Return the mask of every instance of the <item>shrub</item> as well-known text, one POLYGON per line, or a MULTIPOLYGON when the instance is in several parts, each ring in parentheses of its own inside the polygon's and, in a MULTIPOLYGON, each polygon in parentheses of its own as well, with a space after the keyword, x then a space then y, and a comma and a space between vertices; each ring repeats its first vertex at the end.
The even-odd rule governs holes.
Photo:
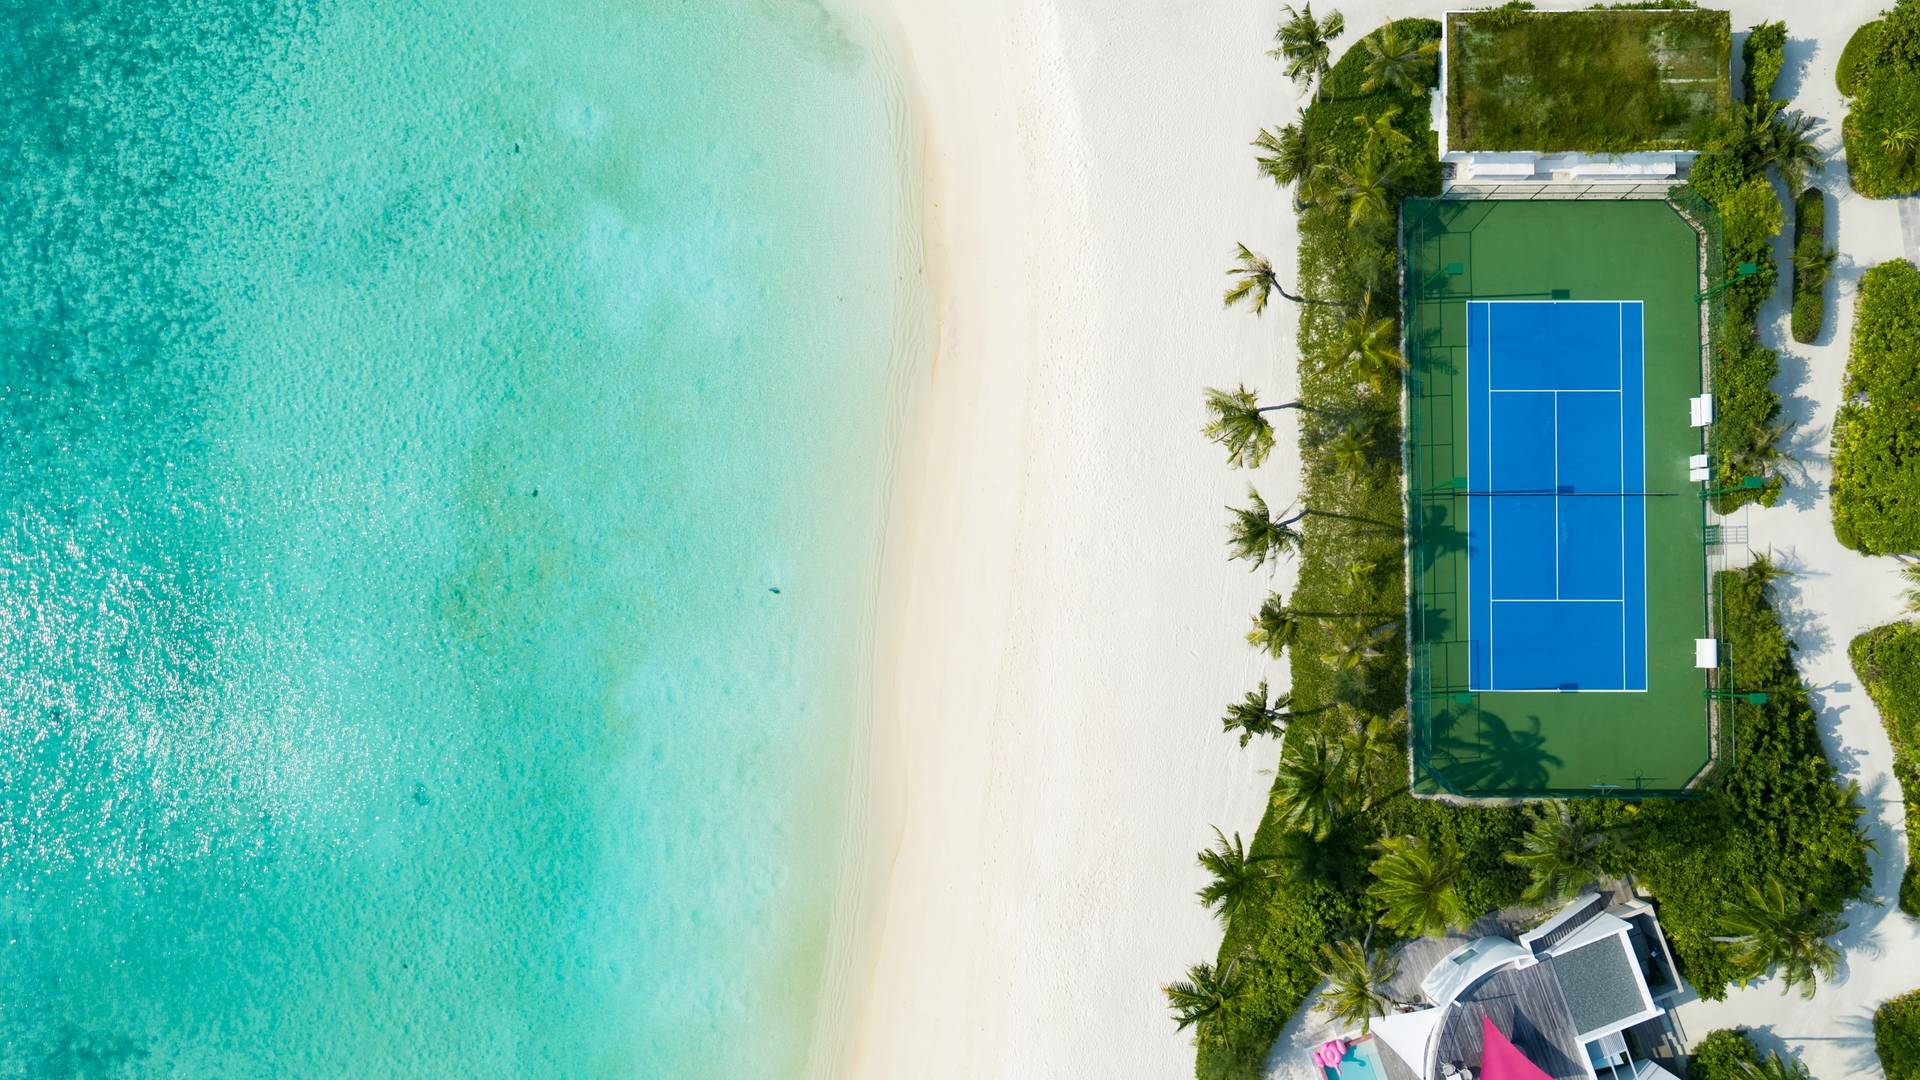
POLYGON ((1787 39, 1785 23, 1776 21, 1757 25, 1751 29, 1742 49, 1744 69, 1742 82, 1744 99, 1750 103, 1770 98, 1774 84, 1784 65, 1784 50, 1787 39))
POLYGON ((1920 1080, 1920 990, 1888 1000, 1876 1011, 1874 1019, 1875 1046, 1886 1080, 1920 1080))
POLYGON ((1835 531, 1843 544, 1873 555, 1920 551, 1920 427, 1913 422, 1920 408, 1920 270, 1903 260, 1878 265, 1861 277, 1850 356, 1843 390, 1845 399, 1834 424, 1832 493, 1835 531))
POLYGON ((1760 1054, 1743 1029, 1719 1029, 1708 1033, 1694 1048, 1687 1070, 1688 1080, 1746 1080, 1751 1074, 1746 1070, 1759 1064, 1760 1054))
POLYGON ((1755 175, 1714 204, 1722 217, 1726 244, 1731 255, 1747 255, 1768 250, 1768 240, 1780 233, 1783 223, 1783 210, 1771 186, 1764 177, 1755 175))
POLYGON ((1892 197, 1920 190, 1920 0, 1900 0, 1877 22, 1856 32, 1839 61, 1837 78, 1854 100, 1841 128, 1854 189, 1867 197, 1892 197))
MULTIPOLYGON (((1909 823, 1920 822, 1920 623, 1901 622, 1874 629, 1855 638, 1848 650, 1854 669, 1877 707, 1893 748, 1895 774, 1901 786, 1909 823)), ((1920 918, 1920 882, 1910 857, 1903 876, 1899 900, 1901 910, 1920 918)))
POLYGON ((1834 914, 1863 892, 1870 880, 1853 789, 1841 785, 1821 743, 1817 719, 1793 660, 1793 651, 1767 596, 1770 568, 1763 561, 1743 570, 1718 573, 1714 582, 1723 602, 1732 684, 1769 694, 1766 704, 1734 706, 1735 765, 1697 801, 1643 804, 1635 815, 1614 804, 1581 804, 1575 811, 1605 824, 1639 821, 1628 857, 1631 871, 1660 901, 1661 918, 1684 974, 1704 998, 1719 999, 1738 976, 1714 936, 1725 932, 1722 916, 1726 899, 1776 877, 1834 914))
MULTIPOLYGON (((1777 353, 1749 337, 1721 342, 1715 365, 1717 474, 1724 483, 1767 472, 1778 453, 1774 446, 1781 407, 1778 396, 1770 387, 1779 370, 1777 353)), ((1761 491, 1737 490, 1723 497, 1723 505, 1731 505, 1732 496, 1747 495, 1769 506, 1777 499, 1778 481, 1761 491)))
POLYGON ((1836 83, 1843 96, 1853 97, 1864 77, 1866 62, 1874 50, 1882 23, 1877 20, 1863 25, 1850 37, 1838 59, 1836 71, 1836 83))
POLYGON ((1791 332, 1795 341, 1805 344, 1815 342, 1824 326, 1825 310, 1825 287, 1831 274, 1832 253, 1825 241, 1825 195, 1818 187, 1809 187, 1796 196, 1791 321, 1791 332))
POLYGON ((1689 170, 1687 180, 1705 200, 1716 206, 1729 197, 1749 180, 1752 174, 1736 155, 1723 151, 1712 151, 1700 155, 1689 170))

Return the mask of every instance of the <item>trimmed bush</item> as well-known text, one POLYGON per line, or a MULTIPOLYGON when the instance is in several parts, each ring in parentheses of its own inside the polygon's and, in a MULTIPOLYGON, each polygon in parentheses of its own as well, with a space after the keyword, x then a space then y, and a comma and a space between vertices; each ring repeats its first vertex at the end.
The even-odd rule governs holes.
POLYGON ((1886 1080, 1920 1080, 1920 990, 1888 1000, 1876 1011, 1874 1019, 1875 1046, 1886 1080))
POLYGON ((1760 1054, 1743 1029, 1718 1029, 1709 1033, 1694 1047, 1687 1070, 1688 1080, 1747 1080, 1751 1075, 1748 1069, 1759 1064, 1760 1054))
POLYGON ((1777 21, 1758 25, 1752 28, 1743 46, 1743 99, 1750 103, 1771 98, 1774 84, 1784 66, 1784 52, 1787 36, 1784 22, 1777 21))
POLYGON ((1825 195, 1818 187, 1808 187, 1796 197, 1792 290, 1791 331, 1794 340, 1805 345, 1816 341, 1824 326, 1826 285, 1831 275, 1831 251, 1825 243, 1825 195))
MULTIPOLYGON (((1895 774, 1901 786, 1909 824, 1920 821, 1920 705, 1920 623, 1902 622, 1876 628, 1855 638, 1848 649, 1852 665, 1879 711, 1893 749, 1895 774)), ((1903 875, 1899 899, 1901 911, 1920 918, 1920 883, 1911 857, 1903 875)))
POLYGON ((1869 554, 1920 552, 1920 396, 1920 271, 1903 259, 1871 268, 1861 279, 1849 362, 1843 389, 1845 398, 1833 426, 1833 511, 1836 534, 1843 544, 1869 554))
POLYGON ((1853 188, 1867 197, 1892 197, 1920 191, 1920 0, 1900 0, 1876 23, 1857 31, 1838 63, 1838 82, 1855 99, 1841 127, 1853 188))
POLYGON ((1836 80, 1837 87, 1844 96, 1853 97, 1865 75, 1865 67, 1868 58, 1875 48, 1882 23, 1877 20, 1862 25, 1849 39, 1843 50, 1837 63, 1836 80))

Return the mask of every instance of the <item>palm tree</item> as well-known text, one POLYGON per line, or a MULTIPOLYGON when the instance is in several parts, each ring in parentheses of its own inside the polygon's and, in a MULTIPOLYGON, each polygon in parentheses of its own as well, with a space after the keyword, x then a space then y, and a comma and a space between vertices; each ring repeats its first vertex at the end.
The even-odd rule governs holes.
POLYGON ((1901 574, 1908 584, 1905 590, 1905 602, 1907 613, 1920 614, 1920 562, 1908 562, 1901 568, 1901 574))
POLYGON ((1506 860, 1529 871, 1530 883, 1522 896, 1529 902, 1540 902, 1570 897, 1604 873, 1602 865, 1610 838, 1607 834, 1590 831, 1573 818, 1564 802, 1555 802, 1536 810, 1518 852, 1506 852, 1506 860))
POLYGON ((1370 297, 1363 297, 1359 312, 1343 321, 1342 330, 1342 358, 1359 382, 1380 395, 1387 393, 1400 373, 1408 368, 1409 364, 1396 346, 1398 327, 1391 317, 1372 318, 1369 313, 1370 297))
POLYGON ((1394 126, 1392 121, 1401 111, 1398 106, 1393 106, 1372 117, 1362 114, 1353 117, 1355 124, 1365 131, 1367 137, 1363 155, 1370 156, 1390 156, 1393 151, 1411 148, 1411 138, 1394 126))
POLYGON ((1467 924, 1466 910, 1457 888, 1458 869, 1450 860, 1437 856, 1423 839, 1408 837, 1386 837, 1376 845, 1382 854, 1369 866, 1374 879, 1367 892, 1385 907, 1380 921, 1388 927, 1412 935, 1435 936, 1467 924))
POLYGON ((1790 1058, 1783 1057, 1779 1051, 1771 1051, 1767 1057, 1758 1061, 1742 1061, 1739 1066, 1741 1075, 1752 1080, 1809 1080, 1810 1074, 1806 1066, 1790 1058))
POLYGON ((1831 275, 1838 254, 1836 249, 1824 245, 1816 249, 1802 250, 1796 249, 1793 255, 1793 268, 1803 290, 1816 290, 1822 288, 1831 275))
POLYGON ((1290 523, 1283 523, 1272 516, 1263 498, 1250 485, 1248 495, 1251 504, 1245 508, 1227 507, 1233 518, 1229 526, 1231 558, 1252 561, 1252 570, 1265 566, 1270 559, 1276 567, 1281 557, 1297 551, 1302 538, 1300 532, 1290 523))
POLYGON ((1254 736, 1282 737, 1288 722, 1298 714, 1289 711, 1292 701, 1291 693, 1284 693, 1269 698, 1268 683, 1263 679, 1256 690, 1247 692, 1241 701, 1230 704, 1222 718, 1223 730, 1227 732, 1239 731, 1240 746, 1246 747, 1254 736))
POLYGON ((1316 973, 1329 984, 1319 997, 1319 1007, 1335 1022, 1346 1029, 1359 1024, 1362 1035, 1369 1033, 1371 1019, 1383 1016, 1398 1002, 1386 992, 1386 987, 1398 973, 1398 959, 1387 950, 1370 947, 1366 941, 1346 940, 1321 944, 1321 957, 1313 963, 1316 973))
POLYGON ((1417 92, 1425 86, 1439 47, 1438 41, 1431 40, 1417 44, 1401 34, 1395 21, 1389 20, 1379 31, 1362 39, 1362 44, 1367 53, 1366 78, 1361 87, 1362 92, 1370 94, 1382 88, 1405 94, 1417 92))
POLYGON ((1406 736, 1403 709, 1386 716, 1373 715, 1356 708, 1348 707, 1343 710, 1349 721, 1341 742, 1342 758, 1348 765, 1354 785, 1361 793, 1361 810, 1370 809, 1375 801, 1375 784, 1383 776, 1390 775, 1396 768, 1404 777, 1406 736))
POLYGON ((1769 154, 1791 192, 1798 192, 1804 187, 1809 175, 1817 171, 1825 164, 1826 156, 1815 135, 1819 125, 1816 118, 1795 110, 1781 113, 1774 118, 1772 129, 1772 145, 1769 154))
POLYGON ((1826 939, 1846 927, 1845 923, 1799 894, 1790 901, 1777 877, 1759 887, 1748 885, 1745 895, 1728 905, 1723 919, 1731 933, 1712 939, 1729 946, 1730 957, 1743 982, 1777 969, 1785 988, 1799 987, 1803 998, 1812 999, 1819 978, 1832 979, 1842 953, 1826 939))
POLYGON ((1350 627, 1337 633, 1332 646, 1323 654, 1322 659, 1335 670, 1348 670, 1370 666, 1386 656, 1386 644, 1398 623, 1397 619, 1369 627, 1350 627))
POLYGON ((1263 128, 1251 145, 1263 152, 1256 159, 1259 169, 1281 187, 1294 186, 1296 209, 1304 203, 1304 185, 1314 174, 1317 163, 1317 154, 1304 136, 1304 110, 1300 119, 1279 129, 1277 133, 1263 128))
POLYGON ((1763 100, 1731 106, 1717 133, 1709 142, 1709 148, 1732 154, 1750 169, 1761 170, 1773 162, 1778 143, 1775 122, 1785 105, 1781 100, 1763 100))
POLYGON ((1271 658, 1278 659, 1295 638, 1301 617, 1289 607, 1280 593, 1270 591, 1253 620, 1253 628, 1246 636, 1247 642, 1265 651, 1271 658))
POLYGON ((1216 970, 1214 965, 1202 962, 1189 967, 1186 979, 1174 982, 1162 988, 1180 1031, 1215 1016, 1244 989, 1245 979, 1238 969, 1238 959, 1229 961, 1216 970))
POLYGON ((1392 186, 1399 179, 1400 169, 1398 163, 1384 163, 1374 156, 1362 155, 1358 161, 1350 164, 1342 161, 1323 171, 1328 197, 1346 207, 1346 224, 1349 229, 1379 229, 1391 223, 1394 211, 1392 186))
POLYGON ((1344 18, 1337 10, 1322 20, 1314 20, 1309 2, 1298 12, 1290 4, 1282 8, 1289 18, 1275 31, 1275 46, 1268 55, 1286 61, 1286 75, 1303 90, 1323 79, 1331 65, 1331 40, 1344 32, 1344 18))
POLYGON ((1197 853, 1198 864, 1211 875, 1211 880, 1196 893, 1203 906, 1212 911, 1225 923, 1260 896, 1259 886, 1275 878, 1273 856, 1248 856, 1237 831, 1230 840, 1216 825, 1216 845, 1197 853))
POLYGON ((1246 299, 1256 316, 1262 313, 1273 292, 1294 303, 1333 306, 1340 306, 1332 301, 1307 298, 1291 293, 1280 284, 1269 260, 1243 244, 1237 244, 1236 265, 1227 271, 1228 275, 1236 279, 1223 296, 1223 306, 1230 307, 1246 299))
POLYGON ((1316 738, 1284 751, 1275 772, 1272 800, 1277 820, 1283 827, 1303 833, 1316 841, 1326 839, 1345 807, 1344 770, 1340 756, 1321 739, 1316 738))
POLYGON ((1210 439, 1226 447, 1229 452, 1229 464, 1233 467, 1257 467, 1262 464, 1274 446, 1274 433, 1265 413, 1287 409, 1304 409, 1304 404, 1297 400, 1274 405, 1260 406, 1256 393, 1241 384, 1233 392, 1211 387, 1206 388, 1206 405, 1213 418, 1201 430, 1210 439))

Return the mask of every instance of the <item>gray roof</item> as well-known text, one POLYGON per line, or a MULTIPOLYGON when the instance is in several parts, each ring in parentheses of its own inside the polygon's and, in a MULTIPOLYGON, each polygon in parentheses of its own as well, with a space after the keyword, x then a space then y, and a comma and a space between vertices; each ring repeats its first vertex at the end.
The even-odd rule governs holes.
POLYGON ((1539 936, 1530 941, 1531 951, 1537 956, 1542 956, 1583 927, 1607 907, 1607 898, 1597 894, 1586 894, 1549 920, 1550 929, 1543 933, 1535 931, 1539 936))
POLYGON ((1632 966, 1633 962, 1619 937, 1611 935, 1551 958, 1548 963, 1555 969, 1575 1030, 1583 1034, 1615 1024, 1641 1012, 1646 1008, 1632 966))
POLYGON ((1440 1035, 1436 1063, 1462 1062, 1478 1070, 1482 1057, 1482 1016, 1490 1017, 1496 1026, 1528 1059, 1556 1080, 1586 1080, 1588 1072, 1577 1056, 1583 1054, 1560 983, 1549 964, 1538 964, 1519 969, 1507 968, 1487 977, 1460 995, 1449 1008, 1440 1035))

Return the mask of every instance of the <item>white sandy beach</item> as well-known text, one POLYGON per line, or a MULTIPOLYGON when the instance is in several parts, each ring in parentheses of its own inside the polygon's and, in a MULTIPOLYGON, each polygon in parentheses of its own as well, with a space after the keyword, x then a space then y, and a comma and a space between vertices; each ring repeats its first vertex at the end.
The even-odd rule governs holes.
MULTIPOLYGON (((1189 1076, 1193 1047, 1170 1023, 1157 986, 1216 950, 1219 930, 1191 897, 1203 879, 1193 860, 1215 824, 1250 835, 1260 813, 1277 747, 1240 748, 1218 728, 1220 708, 1264 677, 1286 679, 1241 640, 1268 580, 1225 560, 1223 508, 1255 481, 1272 504, 1285 505, 1298 486, 1290 426, 1263 470, 1237 474, 1199 434, 1202 386, 1244 381, 1279 401, 1290 391, 1294 313, 1279 301, 1260 319, 1218 304, 1234 242, 1243 240, 1289 269, 1296 253, 1292 215, 1280 193, 1255 173, 1248 139, 1293 115, 1298 96, 1265 53, 1281 5, 1121 0, 864 0, 860 11, 894 41, 924 155, 925 251, 935 319, 932 351, 913 390, 891 512, 875 675, 869 882, 841 974, 849 1022, 826 1071, 865 1078, 1189 1076)), ((1768 344, 1784 344, 1782 383, 1810 472, 1777 508, 1749 514, 1750 542, 1808 570, 1788 588, 1804 674, 1817 688, 1827 745, 1871 800, 1876 893, 1891 898, 1905 858, 1904 823, 1885 736, 1844 655, 1851 635, 1895 615, 1894 564, 1846 553, 1833 539, 1824 488, 1826 433, 1838 395, 1854 282, 1866 265, 1917 251, 1902 235, 1902 204, 1853 198, 1842 165, 1827 170, 1841 244, 1840 303, 1819 346, 1791 346, 1783 297, 1768 310, 1768 344)), ((1872 1073, 1870 1010, 1887 995, 1920 983, 1920 932, 1896 910, 1854 907, 1846 974, 1809 1007, 1768 985, 1680 1010, 1688 1035, 1739 1023, 1765 1028, 1828 1077, 1872 1073)), ((1792 39, 1781 91, 1836 129, 1842 111, 1831 73, 1841 43, 1880 3, 1733 2, 1734 28, 1785 17, 1792 39)), ((1443 4, 1342 3, 1350 29, 1339 50, 1390 16, 1439 15, 1443 4)), ((1275 1075, 1309 1074, 1283 1038, 1275 1075)))

